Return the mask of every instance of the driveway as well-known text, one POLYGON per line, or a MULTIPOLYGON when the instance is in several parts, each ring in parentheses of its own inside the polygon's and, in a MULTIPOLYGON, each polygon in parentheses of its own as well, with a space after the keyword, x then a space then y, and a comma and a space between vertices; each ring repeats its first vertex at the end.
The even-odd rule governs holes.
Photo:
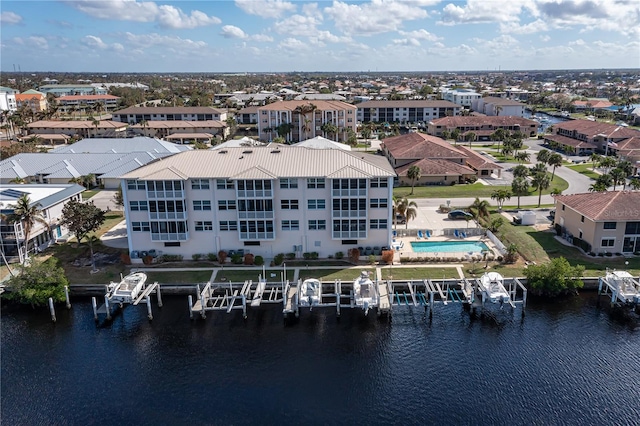
POLYGON ((106 211, 117 210, 121 212, 122 208, 117 206, 116 205, 113 199, 117 191, 115 190, 102 190, 89 199, 95 204, 96 207, 106 211))

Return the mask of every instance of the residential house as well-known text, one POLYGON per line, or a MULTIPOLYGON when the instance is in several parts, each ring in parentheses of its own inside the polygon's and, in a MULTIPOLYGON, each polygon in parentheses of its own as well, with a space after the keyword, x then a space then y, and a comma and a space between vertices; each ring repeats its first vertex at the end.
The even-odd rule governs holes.
POLYGON ((520 117, 510 116, 457 116, 453 117, 448 117, 432 120, 428 123, 427 130, 428 134, 441 137, 444 131, 451 132, 457 129, 460 134, 459 140, 464 140, 464 135, 468 132, 475 132, 478 141, 490 141, 493 133, 498 129, 503 129, 510 132, 520 132, 529 137, 535 136, 539 125, 536 121, 520 117))
POLYGON ((227 111, 211 107, 130 107, 113 112, 112 119, 115 121, 132 124, 138 124, 144 121, 148 122, 155 121, 225 121, 227 118, 227 111))
POLYGON ((611 148, 615 148, 616 144, 628 138, 636 137, 640 137, 640 131, 608 123, 588 120, 570 120, 564 122, 558 123, 553 126, 553 135, 545 135, 545 139, 552 145, 557 144, 559 148, 568 152, 574 152, 571 148, 572 144, 578 144, 575 141, 586 143, 582 145, 578 148, 587 151, 595 151, 608 154, 611 148), (556 137, 563 136, 568 139, 556 137))
POLYGON ((320 101, 281 101, 258 107, 258 128, 259 140, 270 141, 279 135, 277 130, 287 126, 291 130, 285 134, 285 139, 289 142, 295 142, 319 136, 346 143, 350 130, 356 132, 356 106, 339 101, 320 101), (323 131, 323 125, 328 123, 334 125, 337 130, 335 134, 323 131))
POLYGON ((555 203, 556 207, 555 220, 556 224, 561 228, 562 236, 570 240, 577 238, 585 242, 590 246, 585 246, 586 251, 598 254, 619 253, 627 255, 640 253, 640 191, 610 191, 605 193, 598 192, 555 196, 555 203))
POLYGON ((295 253, 297 258, 308 252, 318 252, 321 258, 361 246, 376 247, 389 246, 391 239, 392 191, 394 172, 386 159, 380 156, 333 149, 315 149, 272 145, 265 147, 244 147, 184 152, 148 165, 122 176, 130 252, 156 250, 189 258, 193 255, 235 250, 271 258, 280 253, 295 253))
POLYGON ((0 249, 6 258, 8 262, 23 262, 26 254, 42 250, 68 234, 68 229, 60 224, 63 207, 71 200, 82 201, 82 192, 86 189, 79 185, 66 183, 57 185, 23 184, 3 185, 0 189, 0 211, 3 215, 0 219, 0 249), (14 211, 14 207, 18 200, 23 194, 28 196, 32 206, 37 204, 46 225, 37 221, 33 225, 28 236, 28 245, 26 240, 25 225, 22 220, 10 221, 14 211))
POLYGON ((472 109, 477 112, 490 116, 509 116, 522 117, 524 116, 525 104, 514 100, 500 97, 484 97, 474 100, 472 103, 472 109))
POLYGON ((17 108, 25 108, 30 110, 34 113, 38 113, 47 110, 47 102, 46 97, 43 93, 33 90, 28 90, 23 93, 17 94, 15 96, 17 108))
POLYGON ((461 106, 449 101, 439 100, 413 100, 377 101, 364 102, 357 104, 357 117, 358 121, 363 122, 413 123, 420 122, 428 122, 434 119, 450 116, 456 116, 460 114, 461 106))

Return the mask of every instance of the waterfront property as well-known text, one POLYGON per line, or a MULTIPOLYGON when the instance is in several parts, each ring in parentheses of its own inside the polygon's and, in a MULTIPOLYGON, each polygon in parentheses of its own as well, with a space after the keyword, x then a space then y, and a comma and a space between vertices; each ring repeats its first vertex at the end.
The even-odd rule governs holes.
POLYGON ((442 254, 457 253, 469 253, 478 254, 491 249, 483 242, 479 241, 411 241, 411 247, 415 253, 438 253, 442 254))
MULTIPOLYGON (((586 120, 571 120, 559 123, 553 126, 553 134, 593 145, 584 145, 601 153, 612 153, 618 144, 629 138, 640 137, 640 132, 636 130, 608 123, 586 120)), ((568 146, 571 145, 563 139, 555 142, 568 146)), ((549 141, 555 141, 551 137, 549 141)))
POLYGON ((477 112, 479 112, 488 116, 509 116, 524 117, 525 104, 510 99, 498 97, 483 97, 472 101, 472 109, 477 112))
POLYGON ((99 120, 95 122, 86 120, 61 121, 47 120, 42 120, 27 124, 27 128, 29 136, 36 136, 41 139, 52 144, 59 142, 66 143, 68 139, 57 137, 60 135, 65 135, 70 137, 85 138, 95 138, 124 137, 127 129, 127 125, 109 120, 99 120))
POLYGON ((494 132, 498 129, 502 129, 506 131, 513 132, 518 131, 530 137, 537 135, 538 125, 536 121, 516 116, 511 116, 501 115, 499 116, 465 116, 447 117, 431 120, 428 124, 427 133, 436 136, 441 136, 445 130, 451 134, 455 129, 460 133, 458 141, 464 140, 464 136, 467 132, 471 132, 475 133, 478 141, 490 141, 494 132))
POLYGON ((86 188, 76 184, 49 185, 29 184, 15 184, 13 185, 3 185, 0 192, 0 211, 3 215, 0 221, 0 249, 9 262, 23 262, 28 252, 41 251, 58 240, 67 236, 68 229, 59 223, 63 207, 71 200, 82 200, 82 193, 86 188), (25 225, 22 220, 10 221, 11 216, 14 212, 14 207, 19 198, 24 195, 28 195, 32 206, 38 204, 46 224, 36 221, 29 232, 28 241, 25 241, 25 225))
POLYGON ((136 124, 143 122, 160 121, 223 121, 227 120, 227 110, 210 107, 128 107, 114 112, 112 116, 114 121, 123 123, 136 124))
POLYGON ((600 254, 608 254, 621 253, 627 255, 640 252, 640 192, 618 191, 612 191, 603 193, 589 193, 555 196, 555 202, 556 207, 555 222, 560 228, 563 237, 573 241, 576 245, 576 238, 587 244, 579 243, 585 251, 600 254))
POLYGON ((443 100, 407 100, 377 101, 371 101, 363 102, 357 105, 357 120, 364 123, 369 122, 407 123, 424 122, 428 122, 434 119, 450 116, 456 116, 460 114, 461 106, 449 101, 443 100))
POLYGON ((129 126, 134 133, 150 137, 165 139, 171 141, 182 144, 197 142, 211 143, 215 135, 220 139, 226 138, 229 134, 229 129, 225 122, 217 120, 203 120, 193 121, 183 120, 163 121, 160 120, 156 121, 147 121, 129 126))
POLYGON ((187 151, 150 164, 122 176, 130 252, 154 250, 189 258, 194 254, 234 250, 270 258, 279 253, 295 253, 298 258, 307 252, 317 252, 322 258, 360 246, 383 247, 390 244, 392 204, 393 169, 384 157, 335 149, 316 149, 272 145, 267 147, 231 148, 207 151, 187 151))

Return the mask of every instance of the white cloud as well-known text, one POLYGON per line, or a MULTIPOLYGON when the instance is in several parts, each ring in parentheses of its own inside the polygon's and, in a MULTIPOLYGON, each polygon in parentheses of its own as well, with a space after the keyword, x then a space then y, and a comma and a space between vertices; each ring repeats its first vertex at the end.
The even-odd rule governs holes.
POLYGON ((550 41, 551 39, 552 38, 548 35, 542 35, 539 37, 541 41, 546 42, 550 41))
POLYGON ((286 50, 299 51, 308 50, 309 45, 295 38, 285 38, 279 43, 279 47, 286 50))
POLYGON ((49 46, 47 39, 43 37, 39 36, 29 36, 31 37, 23 38, 17 37, 13 39, 14 43, 24 46, 38 49, 47 50, 49 46))
POLYGON ((117 43, 109 44, 105 42, 99 37, 91 35, 87 35, 80 40, 81 43, 90 48, 96 50, 110 51, 121 52, 125 50, 123 44, 117 43))
POLYGON ((207 43, 203 41, 195 41, 175 36, 168 36, 155 33, 143 34, 134 34, 127 31, 124 35, 125 40, 130 44, 131 48, 136 49, 144 49, 156 47, 160 47, 164 50, 169 50, 174 53, 178 53, 186 55, 192 52, 197 52, 207 47, 207 43))
POLYGON ((275 23, 274 28, 275 31, 281 34, 286 34, 296 36, 312 36, 318 32, 317 26, 321 24, 321 20, 313 16, 293 15, 283 20, 275 23))
POLYGON ((519 34, 523 35, 530 34, 547 31, 549 30, 547 23, 541 19, 537 19, 537 20, 523 25, 518 22, 514 22, 500 23, 500 31, 503 33, 519 34))
POLYGON ((514 47, 518 46, 519 44, 518 40, 511 36, 506 34, 503 34, 493 39, 489 40, 477 38, 470 39, 475 43, 476 43, 477 47, 490 52, 498 52, 503 53, 508 50, 508 51, 513 52, 514 47))
POLYGON ((468 0, 465 6, 460 6, 450 3, 445 6, 442 11, 442 19, 440 23, 446 25, 453 25, 465 23, 483 23, 506 22, 518 22, 520 13, 525 9, 533 12, 532 0, 516 0, 498 1, 476 0, 468 0))
POLYGON ((394 39, 392 42, 397 45, 417 46, 421 46, 420 41, 414 38, 407 38, 403 39, 394 39))
POLYGON ((245 39, 248 37, 246 33, 241 29, 235 26, 231 25, 226 25, 222 27, 221 35, 226 38, 232 38, 245 39))
POLYGON ((408 32, 404 31, 397 31, 400 35, 418 40, 422 40, 433 41, 441 40, 442 38, 435 35, 423 29, 408 32))
POLYGON ((5 12, 0 13, 0 23, 8 25, 14 25, 18 24, 22 22, 22 17, 14 12, 7 11, 5 12))
POLYGON ((334 0, 332 6, 325 8, 324 13, 335 21, 336 28, 348 35, 371 35, 400 30, 404 21, 423 19, 428 16, 426 11, 419 6, 424 2, 388 0, 373 0, 369 3, 359 4, 348 4, 340 1, 334 0))
POLYGON ((185 14, 182 10, 173 6, 167 5, 158 6, 155 2, 139 2, 135 0, 114 0, 104 1, 82 0, 64 0, 65 3, 89 15, 100 19, 142 22, 156 22, 162 27, 176 29, 187 29, 221 23, 220 19, 216 17, 207 15, 200 11, 192 11, 190 15, 185 14))
POLYGON ((251 39, 259 42, 272 42, 274 41, 273 37, 270 36, 265 34, 257 34, 252 36, 251 35, 251 39))
POLYGON ((271 18, 275 19, 279 18, 288 12, 293 12, 297 9, 294 3, 282 0, 235 0, 235 4, 246 13, 259 16, 263 18, 271 18))

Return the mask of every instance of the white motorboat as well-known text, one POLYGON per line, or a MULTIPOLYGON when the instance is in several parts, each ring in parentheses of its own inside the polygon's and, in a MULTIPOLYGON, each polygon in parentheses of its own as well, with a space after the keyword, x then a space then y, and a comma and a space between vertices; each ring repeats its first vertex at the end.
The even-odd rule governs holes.
POLYGON ((123 277, 119 283, 112 282, 109 287, 111 297, 110 298, 112 302, 119 303, 131 303, 136 300, 140 293, 144 290, 147 276, 144 272, 135 272, 123 277))
POLYGON ((504 279, 498 272, 485 272, 480 279, 480 285, 481 289, 491 303, 502 303, 510 301, 510 296, 505 287, 504 286, 504 279))
POLYGON ((625 271, 611 271, 606 273, 606 279, 614 286, 618 299, 627 303, 632 303, 636 304, 640 303, 640 281, 635 280, 631 274, 625 271))
POLYGON ((318 306, 320 302, 321 288, 321 282, 317 279, 306 279, 301 283, 300 288, 298 295, 299 300, 298 302, 300 307, 309 307, 310 311, 314 306, 318 306))
POLYGON ((353 289, 355 306, 362 308, 365 312, 366 316, 370 308, 377 307, 379 300, 377 291, 375 285, 369 277, 369 273, 366 271, 362 271, 361 275, 354 281, 353 289))

